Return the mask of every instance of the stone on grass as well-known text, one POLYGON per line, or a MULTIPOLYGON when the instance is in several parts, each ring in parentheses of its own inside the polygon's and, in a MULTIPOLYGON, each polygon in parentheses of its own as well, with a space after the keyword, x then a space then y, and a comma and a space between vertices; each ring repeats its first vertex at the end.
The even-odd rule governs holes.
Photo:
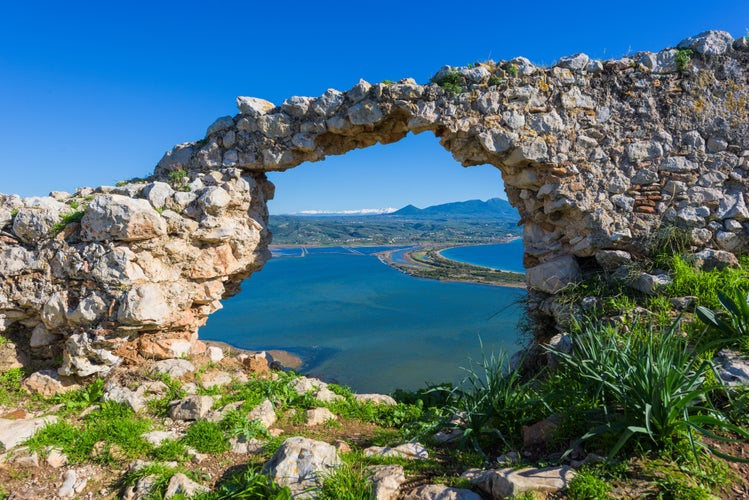
POLYGON ((175 441, 180 438, 177 433, 173 431, 152 431, 142 435, 143 438, 151 444, 155 446, 159 446, 163 442, 167 440, 171 440, 175 441))
POLYGON ((715 361, 717 362, 719 374, 724 383, 730 386, 734 386, 741 385, 749 387, 749 360, 744 357, 739 353, 728 349, 722 349, 715 355, 715 361))
POLYGON ((327 408, 322 407, 311 409, 306 411, 306 422, 307 426, 316 426, 324 424, 331 420, 335 421, 338 417, 327 408))
POLYGON ((273 404, 269 399, 265 399, 262 403, 251 410, 248 415, 248 419, 253 420, 258 419, 266 429, 270 428, 277 420, 277 416, 273 404))
POLYGON ((31 418, 15 420, 0 419, 0 443, 6 451, 14 448, 21 443, 33 436, 36 431, 49 424, 57 422, 57 416, 44 416, 46 417, 31 418))
POLYGON ((207 348, 207 353, 208 357, 212 362, 216 363, 221 361, 224 357, 223 351, 220 347, 216 346, 211 346, 207 348))
POLYGON ((169 408, 168 413, 170 417, 176 420, 181 420, 188 421, 197 420, 205 417, 210 410, 213 403, 213 397, 209 396, 192 395, 177 401, 169 408))
POLYGON ((286 440, 266 464, 263 469, 264 473, 268 473, 275 483, 289 487, 296 498, 306 497, 312 488, 319 487, 321 479, 332 472, 334 468, 338 467, 341 463, 334 446, 327 443, 302 437, 293 437, 286 440))
POLYGON ((524 447, 543 445, 549 442, 553 437, 558 425, 557 423, 550 419, 544 419, 532 425, 522 427, 523 443, 524 447))
POLYGON ((260 452, 264 447, 266 443, 254 438, 248 440, 245 436, 239 435, 241 436, 236 436, 230 439, 229 444, 231 452, 237 454, 252 454, 260 452))
POLYGON ((232 377, 229 373, 222 371, 213 371, 211 372, 203 373, 200 378, 200 382, 203 387, 207 389, 214 387, 223 386, 232 383, 232 377))
POLYGON ((366 468, 365 471, 369 476, 369 480, 372 484, 372 498, 376 500, 393 500, 397 498, 398 490, 400 486, 406 480, 403 467, 399 465, 374 465, 366 468))
POLYGON ((53 468, 59 468, 67 464, 68 462, 67 456, 58 448, 53 448, 48 451, 46 459, 47 464, 53 468))
POLYGON ((505 498, 520 495, 527 492, 556 493, 566 490, 570 482, 575 476, 574 470, 568 466, 560 466, 544 468, 529 468, 518 470, 509 468, 480 471, 474 469, 462 474, 483 491, 495 498, 505 498))
POLYGON ((411 491, 405 498, 407 500, 481 500, 481 497, 476 493, 470 490, 448 487, 444 485, 432 484, 421 486, 411 491))
POLYGON ((394 406, 398 403, 390 396, 381 394, 354 394, 354 399, 361 403, 370 403, 378 405, 394 406))
POLYGON ((79 388, 81 387, 68 378, 62 379, 55 370, 42 370, 33 373, 22 382, 22 388, 33 394, 39 394, 44 397, 47 398, 79 388))
POLYGON ((367 448, 363 452, 365 456, 378 456, 404 458, 410 460, 425 460, 429 458, 428 452, 424 446, 417 442, 412 442, 392 447, 384 447, 374 446, 367 448))
POLYGON ((173 378, 179 378, 188 373, 195 371, 195 366, 190 361, 182 359, 166 359, 157 362, 154 368, 154 372, 166 374, 173 378))
POLYGON ((171 477, 164 495, 164 499, 169 499, 177 495, 183 495, 179 498, 190 498, 199 493, 204 493, 209 491, 208 488, 190 479, 184 473, 176 473, 171 477))
POLYGON ((692 258, 695 266, 704 271, 719 270, 729 267, 736 267, 740 264, 737 258, 733 253, 723 250, 706 249, 694 254, 692 258))

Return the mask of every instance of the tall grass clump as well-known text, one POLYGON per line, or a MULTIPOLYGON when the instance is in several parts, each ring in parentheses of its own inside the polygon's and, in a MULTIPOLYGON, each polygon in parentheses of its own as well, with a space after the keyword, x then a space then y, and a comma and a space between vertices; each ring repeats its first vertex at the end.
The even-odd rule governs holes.
POLYGON ((743 351, 749 353, 749 295, 741 290, 734 290, 730 296, 722 292, 717 292, 718 301, 723 307, 727 313, 727 317, 722 317, 706 307, 701 306, 697 308, 697 315, 704 324, 709 328, 722 335, 724 343, 737 345, 743 351))
POLYGON ((714 369, 710 361, 701 361, 701 352, 691 347, 686 339, 679 331, 679 319, 666 329, 651 328, 639 335, 619 335, 616 327, 601 328, 598 324, 588 323, 581 326, 572 353, 556 353, 567 367, 583 381, 584 390, 592 401, 597 424, 590 428, 575 444, 581 444, 593 438, 613 437, 616 443, 607 451, 610 459, 633 439, 642 446, 661 449, 676 439, 686 438, 690 443, 694 456, 698 457, 698 448, 705 448, 720 456, 720 452, 695 438, 700 435, 714 437, 715 430, 735 432, 743 436, 749 436, 747 432, 731 424, 711 403, 710 395, 723 388, 710 381, 714 369))
POLYGON ((462 430, 462 437, 459 444, 462 449, 469 443, 477 453, 483 453, 487 445, 494 447, 499 443, 506 448, 513 448, 520 438, 522 426, 536 421, 544 417, 547 407, 533 388, 533 380, 524 380, 518 367, 514 369, 509 369, 507 355, 503 353, 485 355, 482 344, 482 356, 480 362, 472 363, 466 369, 466 375, 461 385, 453 390, 446 406, 447 413, 453 417, 444 425, 448 428, 462 430))
POLYGON ((666 291, 671 296, 696 296, 698 305, 714 309, 719 308, 721 304, 718 298, 718 290, 722 290, 725 295, 732 296, 742 291, 746 292, 748 283, 749 273, 743 265, 737 268, 726 268, 719 270, 704 271, 696 269, 683 256, 677 255, 670 260, 669 266, 671 270, 672 280, 666 291))

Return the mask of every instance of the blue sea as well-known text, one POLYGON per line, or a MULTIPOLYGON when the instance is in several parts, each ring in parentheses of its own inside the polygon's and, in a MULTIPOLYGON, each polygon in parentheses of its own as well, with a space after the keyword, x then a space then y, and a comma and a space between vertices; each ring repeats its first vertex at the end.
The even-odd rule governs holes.
POLYGON ((358 392, 390 392, 398 388, 413 390, 441 382, 460 383, 470 358, 477 360, 481 357, 480 338, 486 350, 515 352, 519 347, 516 327, 522 311, 520 303, 526 295, 524 290, 463 283, 451 283, 412 277, 397 271, 379 261, 374 252, 385 249, 362 248, 284 249, 265 265, 264 269, 245 282, 241 293, 223 302, 225 308, 214 313, 200 332, 201 339, 222 341, 241 348, 256 350, 283 349, 298 355, 305 362, 299 371, 348 386, 358 392))
POLYGON ((460 262, 479 266, 508 271, 523 273, 525 272, 523 265, 523 244, 522 239, 517 239, 507 243, 470 246, 464 246, 449 248, 440 252, 443 257, 460 262))

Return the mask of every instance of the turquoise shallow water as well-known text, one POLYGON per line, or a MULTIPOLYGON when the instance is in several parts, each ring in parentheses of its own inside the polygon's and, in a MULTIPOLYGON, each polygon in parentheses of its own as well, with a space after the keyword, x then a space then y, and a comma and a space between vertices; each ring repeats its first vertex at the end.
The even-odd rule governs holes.
POLYGON ((284 257, 271 259, 263 270, 244 283, 242 293, 223 302, 224 308, 214 314, 200 332, 201 338, 222 341, 247 349, 284 349, 300 355, 305 363, 300 371, 322 377, 346 385, 359 392, 389 392, 397 388, 418 389, 430 383, 459 382, 463 377, 468 358, 480 359, 479 336, 487 349, 502 349, 511 353, 518 349, 516 326, 521 312, 517 302, 526 295, 524 290, 460 283, 448 283, 411 277, 382 264, 376 257, 343 249, 339 251, 310 249, 310 253, 301 258, 284 257))
POLYGON ((517 239, 507 243, 483 245, 453 247, 440 252, 446 258, 464 263, 487 267, 508 271, 523 273, 525 272, 523 265, 523 244, 522 239, 517 239))

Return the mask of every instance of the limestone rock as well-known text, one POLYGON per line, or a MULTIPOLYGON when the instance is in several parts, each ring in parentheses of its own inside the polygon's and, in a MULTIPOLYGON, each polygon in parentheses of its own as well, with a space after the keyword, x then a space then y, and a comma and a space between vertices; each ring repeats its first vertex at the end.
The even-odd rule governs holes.
POLYGON ((432 484, 420 486, 405 496, 405 500, 481 500, 480 496, 471 490, 448 487, 444 485, 432 484))
POLYGON ((429 455, 427 450, 424 446, 417 442, 411 442, 393 447, 385 447, 373 446, 366 448, 363 452, 365 456, 371 456, 378 455, 388 457, 394 457, 403 458, 411 460, 424 460, 428 459, 429 455))
POLYGON ((165 359, 155 363, 154 370, 157 373, 161 373, 166 374, 173 378, 180 378, 186 374, 195 371, 195 366, 189 360, 181 359, 165 359))
POLYGON ((262 403, 251 410, 248 415, 248 419, 253 420, 258 419, 266 429, 267 429, 274 425, 277 420, 277 416, 273 404, 269 399, 265 399, 262 403))
POLYGON ((81 387, 72 381, 67 379, 63 380, 55 370, 43 370, 33 373, 22 382, 22 388, 32 394, 38 394, 45 398, 49 398, 62 393, 77 389, 81 387))
POLYGON ((394 406, 398 404, 391 396, 380 394, 354 394, 354 399, 361 403, 369 403, 377 405, 394 406))
POLYGON ((221 361, 224 357, 223 350, 219 347, 215 346, 211 346, 207 348, 207 353, 209 358, 211 362, 217 363, 221 361))
POLYGON ((15 420, 0 419, 0 442, 5 450, 10 450, 34 435, 36 431, 49 424, 55 423, 58 420, 56 416, 40 417, 15 420))
POLYGON ((232 377, 229 373, 222 371, 211 371, 201 374, 200 381, 201 385, 205 388, 209 388, 228 385, 233 381, 232 377))
POLYGON ((547 293, 555 293, 580 278, 581 272, 578 264, 574 257, 570 255, 566 255, 533 267, 526 270, 526 278, 529 288, 534 288, 547 293))
POLYGON ((695 36, 684 39, 676 47, 680 49, 691 49, 700 54, 711 56, 723 54, 732 47, 733 39, 731 35, 724 31, 711 30, 699 34, 695 36))
POLYGON ((76 494, 75 487, 78 478, 75 470, 69 469, 71 470, 66 470, 63 474, 63 482, 57 493, 59 497, 64 499, 71 498, 76 494))
POLYGON ((81 221, 81 234, 83 239, 89 241, 138 241, 166 235, 166 224, 163 218, 158 214, 147 200, 135 199, 113 194, 97 196, 88 207, 81 221))
POLYGON ((239 96, 236 100, 237 106, 241 113, 249 116, 253 118, 256 118, 267 113, 275 107, 273 103, 259 98, 243 96, 239 96))
POLYGON ((176 441, 180 436, 173 431, 152 431, 147 433, 143 434, 143 438, 150 443, 155 446, 159 446, 163 441, 169 440, 176 441))
POLYGON ((307 426, 316 426, 324 424, 330 421, 337 420, 337 416, 333 413, 327 408, 322 407, 311 409, 306 411, 306 422, 307 426))
POLYGON ((263 470, 270 475, 275 483, 290 487, 297 498, 311 488, 319 486, 321 478, 328 474, 341 463, 335 448, 330 444, 301 437, 293 437, 286 440, 265 465, 263 470))
POLYGON ((168 413, 170 417, 176 420, 181 420, 190 421, 204 418, 210 410, 213 404, 213 396, 204 396, 194 395, 182 399, 176 402, 169 408, 168 413))
POLYGON ((520 495, 527 492, 556 493, 566 490, 569 483, 575 476, 574 470, 567 466, 539 468, 528 468, 519 470, 507 469, 489 470, 477 473, 474 471, 470 480, 483 491, 495 498, 505 498, 520 495))
POLYGON ((164 499, 169 499, 177 495, 181 495, 180 498, 189 498, 199 493, 208 492, 210 489, 190 479, 183 473, 176 473, 171 478, 164 494, 164 499))
POLYGON ((739 385, 749 386, 749 361, 739 353, 726 349, 721 349, 716 355, 715 359, 718 365, 720 378, 728 385, 734 386, 739 385))
POLYGON ((705 249, 694 254, 692 258, 695 266, 705 271, 715 270, 720 270, 729 267, 737 267, 739 263, 738 259, 733 253, 722 250, 705 249))
POLYGON ((376 500, 396 500, 399 488, 406 480, 403 467, 399 465, 374 465, 366 468, 365 471, 368 475, 369 480, 372 484, 372 498, 376 500))

